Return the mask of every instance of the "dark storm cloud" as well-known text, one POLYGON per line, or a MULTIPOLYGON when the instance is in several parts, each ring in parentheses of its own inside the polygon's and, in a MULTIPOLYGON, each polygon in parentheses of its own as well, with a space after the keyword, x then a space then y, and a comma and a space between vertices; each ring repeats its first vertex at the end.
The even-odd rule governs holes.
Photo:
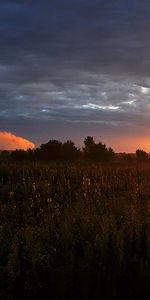
POLYGON ((113 134, 113 130, 119 125, 117 132, 118 136, 126 126, 130 126, 132 132, 134 133, 135 128, 143 130, 144 126, 148 126, 150 122, 149 115, 150 105, 150 82, 149 78, 150 64, 150 42, 149 38, 150 28, 150 3, 145 0, 118 0, 114 1, 108 0, 54 0, 48 1, 20 0, 16 1, 0 0, 0 39, 1 43, 0 52, 0 125, 2 130, 14 130, 16 134, 21 134, 20 130, 30 138, 29 133, 33 135, 33 141, 39 142, 49 134, 57 136, 67 136, 67 131, 78 137, 78 130, 82 131, 80 126, 93 130, 93 135, 100 127, 103 133, 108 132, 113 134), (37 137, 37 124, 41 124, 39 128, 37 137), (28 129, 29 123, 32 128, 28 129))
POLYGON ((78 67, 97 69, 104 67, 105 63, 114 65, 115 63, 120 64, 126 68, 130 66, 130 61, 135 68, 138 61, 140 65, 139 58, 144 57, 148 49, 144 48, 150 42, 147 41, 149 29, 149 16, 150 8, 148 2, 132 1, 98 1, 68 1, 5 1, 0 4, 1 27, 1 50, 4 55, 2 59, 7 63, 8 62, 16 66, 19 73, 21 67, 25 67, 26 74, 35 71, 36 74, 39 69, 39 77, 43 76, 43 73, 52 75, 45 66, 58 67, 62 65, 68 67, 78 67), (27 63, 31 64, 32 61, 31 71, 27 67, 27 63))

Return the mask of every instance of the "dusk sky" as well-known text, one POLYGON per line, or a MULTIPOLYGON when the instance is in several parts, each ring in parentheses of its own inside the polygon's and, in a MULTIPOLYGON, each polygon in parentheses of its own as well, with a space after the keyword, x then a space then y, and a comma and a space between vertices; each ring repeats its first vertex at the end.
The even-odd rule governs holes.
POLYGON ((92 135, 96 141, 101 141, 112 147, 116 152, 123 151, 134 152, 138 147, 150 152, 150 2, 145 0, 43 0, 0 0, 0 133, 0 147, 4 146, 1 138, 2 132, 8 132, 20 137, 27 139, 38 146, 50 139, 59 139, 63 141, 69 139, 75 140, 76 145, 81 145, 86 135, 92 135))

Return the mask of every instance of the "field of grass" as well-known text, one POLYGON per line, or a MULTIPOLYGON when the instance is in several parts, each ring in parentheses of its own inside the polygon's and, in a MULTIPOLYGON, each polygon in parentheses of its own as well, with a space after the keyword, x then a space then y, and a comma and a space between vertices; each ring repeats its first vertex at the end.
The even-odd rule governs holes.
POLYGON ((1 163, 0 168, 0 299, 33 299, 39 296, 44 299, 92 300, 96 299, 109 300, 150 299, 150 166, 116 166, 53 164, 21 164, 1 163))

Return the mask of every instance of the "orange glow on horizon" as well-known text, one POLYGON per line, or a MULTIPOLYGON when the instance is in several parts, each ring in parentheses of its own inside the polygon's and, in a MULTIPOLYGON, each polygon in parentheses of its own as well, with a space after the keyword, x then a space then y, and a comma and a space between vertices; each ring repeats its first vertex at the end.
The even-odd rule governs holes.
MULTIPOLYGON (((106 144, 107 147, 111 147, 116 153, 122 152, 131 153, 135 153, 136 149, 141 149, 147 152, 148 153, 150 153, 150 139, 149 137, 127 136, 123 135, 122 137, 114 136, 107 136, 107 138, 103 137, 101 139, 97 136, 94 136, 94 140, 97 142, 101 141, 101 142, 106 144)), ((0 150, 9 150, 22 149, 27 150, 28 148, 33 149, 35 148, 35 144, 28 140, 22 137, 17 136, 10 132, 4 132, 0 131, 0 150)), ((76 141, 76 145, 77 145, 81 144, 79 142, 77 143, 76 141)))
POLYGON ((106 145, 112 147, 115 152, 117 153, 122 152, 131 153, 135 153, 137 149, 140 149, 145 151, 148 153, 150 153, 150 138, 146 137, 142 137, 132 136, 134 137, 128 136, 121 136, 123 137, 119 137, 107 138, 107 140, 105 140, 106 145))
POLYGON ((21 137, 19 137, 15 135, 10 132, 0 132, 0 150, 11 150, 22 149, 27 150, 28 148, 32 148, 31 149, 35 148, 35 145, 31 142, 21 137))

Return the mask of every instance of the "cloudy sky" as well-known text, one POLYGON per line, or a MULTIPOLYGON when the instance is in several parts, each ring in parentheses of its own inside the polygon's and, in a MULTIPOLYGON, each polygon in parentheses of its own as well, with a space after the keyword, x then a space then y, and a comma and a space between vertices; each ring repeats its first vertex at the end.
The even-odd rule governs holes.
POLYGON ((54 138, 62 140, 72 139, 80 146, 85 136, 90 135, 112 147, 117 151, 135 151, 138 147, 150 152, 150 5, 149 0, 35 0, 0 0, 0 132, 10 132, 15 135, 23 137, 37 145, 54 138))

